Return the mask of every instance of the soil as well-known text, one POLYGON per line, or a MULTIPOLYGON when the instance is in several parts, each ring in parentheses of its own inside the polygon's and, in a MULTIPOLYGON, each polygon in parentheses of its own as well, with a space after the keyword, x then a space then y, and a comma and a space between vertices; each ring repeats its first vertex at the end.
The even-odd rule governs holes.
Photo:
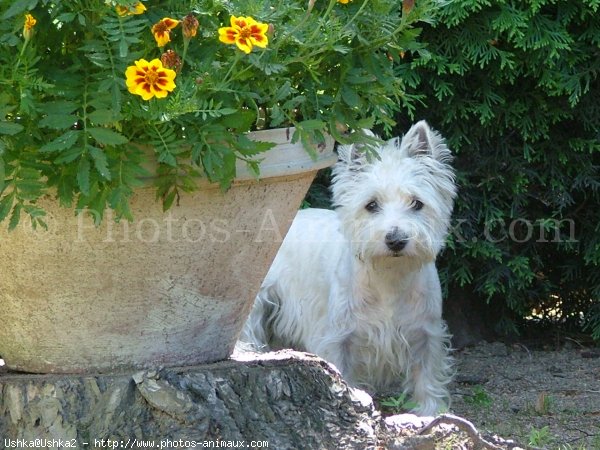
POLYGON ((575 341, 567 342, 558 349, 535 349, 523 344, 483 343, 455 352, 456 372, 455 380, 450 387, 452 398, 450 413, 463 417, 473 423, 483 435, 497 435, 515 441, 521 447, 538 447, 552 449, 585 449, 600 450, 600 348, 584 347, 575 341))

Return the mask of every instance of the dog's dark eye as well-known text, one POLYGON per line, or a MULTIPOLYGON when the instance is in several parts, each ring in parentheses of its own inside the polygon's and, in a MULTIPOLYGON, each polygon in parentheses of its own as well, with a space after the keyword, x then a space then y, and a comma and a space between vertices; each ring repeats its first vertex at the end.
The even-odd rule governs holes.
POLYGON ((374 213, 380 210, 380 208, 378 202, 375 200, 373 200, 369 202, 365 207, 366 210, 372 213, 374 213))
POLYGON ((413 210, 417 211, 421 210, 424 206, 423 202, 417 199, 414 199, 410 206, 413 210))

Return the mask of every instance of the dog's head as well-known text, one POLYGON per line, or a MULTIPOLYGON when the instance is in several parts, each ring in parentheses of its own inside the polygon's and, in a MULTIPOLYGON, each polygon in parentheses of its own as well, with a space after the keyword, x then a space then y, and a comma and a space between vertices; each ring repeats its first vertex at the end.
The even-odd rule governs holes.
POLYGON ((444 245, 456 192, 453 169, 450 165, 452 157, 441 136, 430 128, 425 121, 419 121, 403 137, 393 139, 377 148, 378 158, 367 158, 363 148, 356 146, 340 146, 338 150, 340 161, 334 166, 333 199, 342 220, 345 234, 352 242, 358 255, 363 259, 385 257, 406 257, 415 258, 424 262, 433 260, 444 245))

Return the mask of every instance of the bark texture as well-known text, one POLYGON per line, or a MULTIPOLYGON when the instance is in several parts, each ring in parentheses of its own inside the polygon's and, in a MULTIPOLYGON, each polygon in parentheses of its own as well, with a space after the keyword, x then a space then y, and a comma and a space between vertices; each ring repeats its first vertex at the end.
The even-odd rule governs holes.
POLYGON ((282 449, 318 449, 433 448, 440 438, 425 428, 433 420, 410 415, 396 416, 399 420, 383 419, 366 393, 348 387, 335 370, 320 358, 300 353, 286 351, 240 360, 230 360, 203 366, 163 369, 132 374, 87 376, 71 375, 34 375, 0 372, 0 449, 19 439, 41 443, 46 448, 67 448, 74 442, 77 448, 141 448, 141 442, 153 441, 158 448, 201 448, 205 441, 230 441, 231 445, 244 441, 244 448, 250 448, 251 441, 263 441, 261 448, 282 449), (419 430, 426 430, 428 436, 419 435, 419 430))

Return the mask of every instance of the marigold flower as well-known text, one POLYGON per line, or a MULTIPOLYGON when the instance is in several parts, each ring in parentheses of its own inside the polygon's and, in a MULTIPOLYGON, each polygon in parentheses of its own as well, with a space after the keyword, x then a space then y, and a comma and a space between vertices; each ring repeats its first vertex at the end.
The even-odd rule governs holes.
POLYGON ((259 23, 250 17, 238 17, 232 16, 230 20, 232 27, 223 27, 219 28, 219 40, 224 43, 229 44, 236 44, 238 48, 248 54, 251 52, 254 46, 263 48, 267 46, 268 40, 266 34, 269 28, 268 24, 259 23))
POLYGON ((166 17, 161 20, 152 26, 152 33, 153 33, 158 46, 158 47, 162 47, 166 45, 170 40, 170 31, 178 25, 180 21, 166 17))
POLYGON ((134 65, 128 67, 125 72, 126 78, 126 84, 130 93, 141 96, 145 100, 151 99, 152 97, 163 98, 167 96, 169 92, 173 91, 176 86, 174 82, 176 75, 175 71, 164 67, 159 59, 154 59, 149 62, 144 59, 136 60, 134 65))
POLYGON ((135 3, 132 7, 123 6, 119 6, 121 5, 116 6, 116 11, 119 16, 137 15, 142 14, 146 11, 146 7, 140 2, 135 3))
POLYGON ((348 4, 351 0, 338 0, 339 3, 344 4, 348 4))
POLYGON ((192 13, 189 13, 182 21, 182 29, 184 38, 189 39, 196 36, 199 25, 198 21, 192 13))
POLYGON ((26 14, 25 16, 25 20, 23 30, 23 34, 25 41, 29 41, 33 35, 33 29, 37 21, 31 14, 26 14))

